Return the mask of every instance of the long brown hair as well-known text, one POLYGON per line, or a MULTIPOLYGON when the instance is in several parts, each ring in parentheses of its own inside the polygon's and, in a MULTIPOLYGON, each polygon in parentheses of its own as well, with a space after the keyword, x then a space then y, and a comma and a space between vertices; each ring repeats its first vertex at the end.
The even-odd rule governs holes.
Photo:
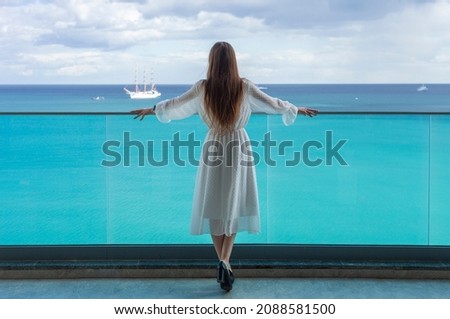
POLYGON ((221 133, 225 133, 232 130, 237 119, 239 117, 240 107, 243 95, 243 82, 239 75, 236 57, 234 49, 229 43, 223 42, 216 42, 210 50, 207 77, 205 84, 205 91, 204 100, 206 112, 212 123, 214 129, 221 133))

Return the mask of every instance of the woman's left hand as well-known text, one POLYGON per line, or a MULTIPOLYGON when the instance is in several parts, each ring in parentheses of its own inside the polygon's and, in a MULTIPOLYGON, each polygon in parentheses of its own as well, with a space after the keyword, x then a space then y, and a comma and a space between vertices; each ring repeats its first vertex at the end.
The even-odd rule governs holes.
POLYGON ((316 116, 319 111, 317 110, 304 107, 299 107, 298 109, 298 113, 300 113, 306 116, 307 116, 311 117, 316 116))
POLYGON ((131 111, 130 113, 134 114, 138 114, 133 118, 135 119, 141 117, 140 120, 141 121, 143 120, 146 115, 148 115, 155 114, 155 113, 152 108, 147 108, 149 109, 140 109, 131 111))

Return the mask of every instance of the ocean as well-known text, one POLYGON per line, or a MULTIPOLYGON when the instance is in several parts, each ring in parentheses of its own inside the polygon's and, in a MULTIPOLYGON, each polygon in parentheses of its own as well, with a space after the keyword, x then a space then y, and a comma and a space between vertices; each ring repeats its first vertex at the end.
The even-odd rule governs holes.
MULTIPOLYGON (((296 105, 313 107, 323 111, 350 112, 354 111, 371 112, 450 112, 450 84, 433 84, 427 85, 428 91, 418 92, 419 84, 310 84, 285 84, 281 85, 273 84, 261 84, 265 92, 270 95, 290 102, 296 105)), ((159 85, 158 90, 162 92, 162 96, 154 100, 146 100, 142 101, 130 100, 123 90, 124 86, 118 85, 0 85, 0 112, 126 112, 132 109, 150 106, 159 101, 177 96, 189 89, 190 85, 159 85)))
MULTIPOLYGON (((279 116, 253 115, 246 128, 254 144, 261 213, 261 234, 238 234, 237 243, 288 244, 409 245, 450 245, 450 209, 450 169, 447 161, 450 156, 450 85, 432 83, 425 92, 417 92, 419 84, 351 85, 267 85, 265 92, 298 105, 314 107, 323 112, 315 118, 300 117, 293 126, 284 127, 279 116), (271 149, 263 146, 268 137, 274 145, 271 149)), ((209 236, 190 236, 189 231, 193 189, 200 149, 193 141, 202 142, 207 131, 198 116, 164 125, 151 116, 141 122, 126 113, 133 109, 151 106, 160 100, 135 101, 128 98, 120 85, 2 85, 0 93, 0 245, 177 244, 193 244, 210 243, 209 236), (185 141, 185 146, 175 150, 174 140, 185 141)), ((188 89, 189 85, 160 85, 161 99, 175 97, 188 89)))

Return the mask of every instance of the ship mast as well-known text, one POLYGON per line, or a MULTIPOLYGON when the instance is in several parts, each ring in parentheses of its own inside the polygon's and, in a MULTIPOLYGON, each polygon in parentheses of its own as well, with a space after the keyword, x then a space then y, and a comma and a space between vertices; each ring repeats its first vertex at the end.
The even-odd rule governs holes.
POLYGON ((135 91, 136 93, 139 92, 139 89, 137 77, 137 66, 135 66, 135 91))
POLYGON ((151 86, 151 90, 154 90, 153 73, 154 75, 153 70, 152 68, 151 70, 151 82, 150 80, 151 86))
POLYGON ((146 72, 144 68, 143 77, 143 84, 144 88, 143 90, 144 92, 148 91, 146 89, 146 72))

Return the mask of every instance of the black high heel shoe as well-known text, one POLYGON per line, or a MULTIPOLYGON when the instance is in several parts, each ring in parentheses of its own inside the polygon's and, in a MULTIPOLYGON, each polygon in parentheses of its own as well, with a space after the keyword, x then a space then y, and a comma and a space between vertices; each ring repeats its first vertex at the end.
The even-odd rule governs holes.
POLYGON ((221 262, 220 266, 221 272, 219 270, 219 274, 223 277, 220 277, 221 280, 219 281, 221 289, 228 291, 232 290, 232 286, 234 282, 234 275, 231 270, 230 270, 226 267, 225 263, 221 262))
POLYGON ((224 275, 226 268, 226 266, 224 262, 222 261, 220 261, 217 267, 217 282, 219 283, 223 283, 224 281, 224 275))
POLYGON ((233 284, 235 280, 233 272, 230 270, 229 269, 230 280, 232 284, 233 284))

